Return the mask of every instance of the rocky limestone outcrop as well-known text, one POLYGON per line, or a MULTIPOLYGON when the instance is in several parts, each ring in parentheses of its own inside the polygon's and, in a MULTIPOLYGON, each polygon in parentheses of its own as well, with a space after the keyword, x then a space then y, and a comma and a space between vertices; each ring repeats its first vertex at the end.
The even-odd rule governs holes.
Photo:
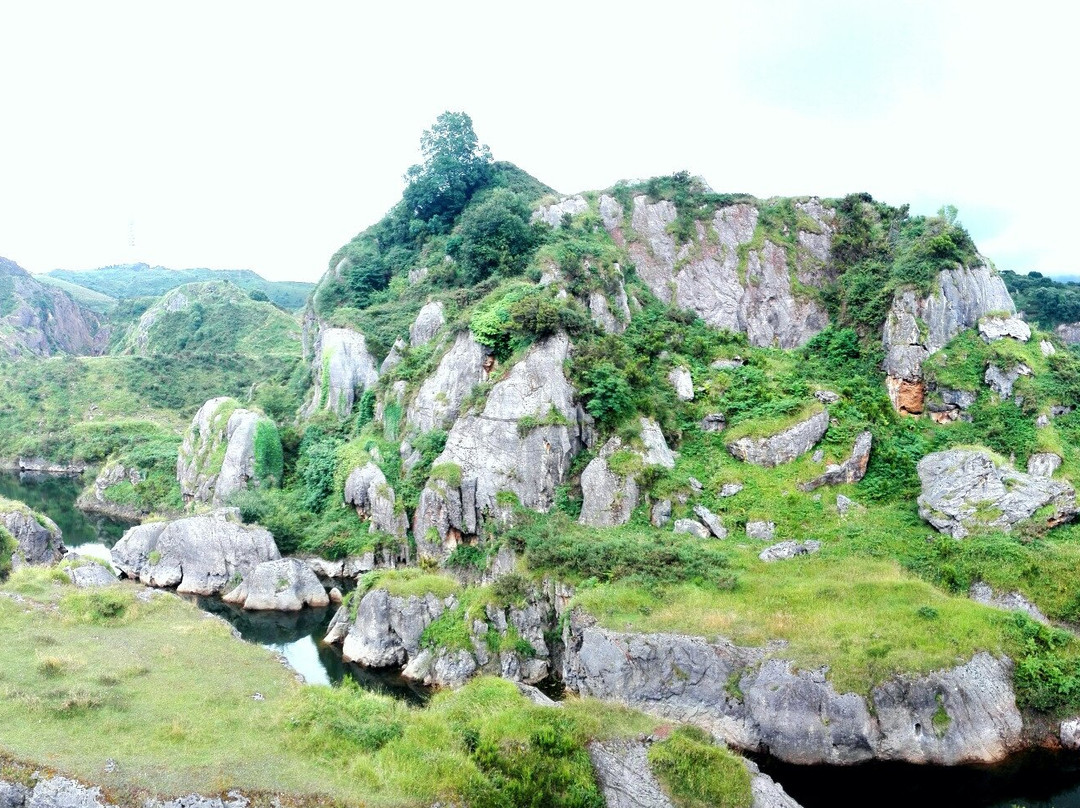
POLYGON ((925 403, 925 408, 936 423, 943 424, 958 420, 970 420, 970 416, 965 413, 977 400, 978 393, 974 391, 944 388, 932 385, 930 389, 930 395, 925 403))
POLYGON ((979 335, 987 342, 991 342, 1006 338, 1010 338, 1022 342, 1027 342, 1031 336, 1031 329, 1020 317, 1013 315, 992 314, 980 318, 978 325, 979 335))
POLYGON ((366 593, 356 607, 354 617, 345 606, 333 618, 324 641, 331 644, 342 643, 343 658, 374 668, 402 667, 402 676, 435 686, 459 686, 472 676, 481 673, 498 675, 511 680, 532 683, 545 679, 551 671, 552 651, 545 638, 545 633, 554 623, 554 599, 547 594, 535 593, 521 606, 498 607, 490 604, 469 626, 470 648, 421 648, 421 638, 425 629, 438 618, 466 620, 459 611, 457 597, 440 598, 433 594, 403 597, 390 595, 386 590, 377 588, 366 593), (527 654, 516 643, 528 644, 527 654), (494 648, 491 642, 493 637, 500 639, 494 648))
MULTIPOLYGON (((60 776, 45 777, 36 772, 33 775, 34 785, 29 788, 19 783, 0 780, 0 808, 118 808, 106 800, 99 787, 84 785, 74 780, 60 776)), ((166 801, 153 798, 143 801, 144 808, 246 808, 250 804, 248 798, 236 791, 229 791, 226 799, 193 794, 166 801)))
POLYGON ((955 449, 927 455, 918 463, 918 471, 923 489, 918 499, 919 515, 938 530, 956 538, 964 538, 971 530, 992 528, 1008 531, 1016 525, 1033 519, 1038 511, 1039 523, 1052 527, 1073 518, 1077 512, 1074 489, 1069 483, 1019 472, 1007 464, 996 462, 988 451, 955 449))
POLYGON ((109 489, 126 482, 134 487, 146 479, 146 474, 135 466, 128 467, 116 461, 109 461, 99 472, 91 485, 78 497, 77 506, 82 510, 105 514, 122 519, 136 520, 145 514, 137 505, 121 505, 113 501, 108 495, 109 489))
POLYGON ((607 527, 626 524, 638 503, 639 491, 635 472, 619 474, 612 469, 609 462, 615 454, 620 452, 638 459, 642 467, 649 466, 659 466, 669 469, 674 468, 675 458, 668 446, 658 425, 653 419, 639 418, 641 447, 625 446, 619 436, 614 436, 605 443, 598 454, 586 467, 582 474, 581 482, 583 501, 579 523, 596 527, 607 527))
POLYGON ((545 513, 552 506, 556 487, 565 480, 573 457, 593 441, 591 421, 577 402, 575 393, 562 368, 570 353, 569 337, 560 333, 535 344, 504 378, 493 386, 481 411, 467 413, 458 418, 449 432, 445 448, 433 465, 433 476, 424 490, 412 524, 420 555, 439 557, 464 536, 478 534, 485 513, 498 509, 497 496, 502 491, 515 495, 522 506, 545 513), (440 479, 434 473, 440 468, 454 471, 440 479))
POLYGON ((10 357, 31 356, 49 357, 58 354, 87 355, 101 355, 108 349, 110 332, 103 318, 74 301, 66 292, 40 282, 12 261, 0 256, 0 299, 5 301, 4 314, 0 315, 0 352, 10 357))
POLYGON ((544 206, 533 212, 531 220, 544 222, 553 228, 560 228, 565 215, 573 216, 585 212, 588 208, 588 204, 584 197, 580 195, 565 197, 554 203, 544 206))
POLYGON ((1021 611, 1033 619, 1048 626, 1050 622, 1037 606, 1026 598, 1018 591, 1007 592, 1003 593, 995 592, 991 586, 980 581, 972 584, 969 591, 969 597, 979 603, 1008 611, 1021 611))
POLYGON ((427 344, 434 338, 445 323, 444 304, 440 301, 431 301, 422 307, 410 329, 410 345, 414 348, 427 344))
POLYGON ((821 547, 821 542, 814 540, 809 540, 804 542, 786 541, 768 547, 759 554, 759 560, 769 563, 781 560, 789 560, 801 555, 806 555, 818 552, 821 547))
POLYGON ((830 464, 822 475, 804 483, 799 484, 798 488, 806 493, 826 485, 852 484, 861 480, 866 472, 872 444, 872 434, 868 431, 864 431, 857 436, 853 447, 852 454, 842 464, 830 464))
POLYGON ((800 764, 850 764, 874 759, 950 765, 999 761, 1022 746, 1022 722, 1011 686, 1012 662, 981 652, 961 666, 925 674, 894 677, 871 691, 869 699, 857 693, 837 693, 822 671, 797 671, 790 662, 769 655, 768 648, 744 648, 724 641, 709 643, 704 638, 669 634, 630 634, 598 628, 586 615, 574 610, 564 628, 564 683, 572 692, 617 702, 666 719, 694 723, 738 749, 767 752, 782 760, 800 764))
POLYGON ((407 428, 414 433, 422 433, 447 427, 459 418, 462 403, 477 384, 486 380, 494 361, 489 351, 477 342, 470 331, 463 331, 457 335, 451 347, 440 361, 434 373, 425 379, 406 411, 407 428))
POLYGON ((594 323, 606 333, 611 334, 620 334, 624 332, 631 319, 631 311, 621 271, 616 263, 618 275, 614 291, 611 295, 611 304, 604 291, 596 290, 590 292, 587 302, 587 306, 594 323))
POLYGON ((209 514, 184 518, 169 522, 149 523, 130 528, 112 549, 114 566, 126 576, 156 587, 177 587, 178 592, 204 595, 217 594, 230 590, 262 562, 277 560, 280 556, 272 535, 261 527, 241 524, 237 509, 220 509, 209 514))
POLYGON ((60 528, 47 516, 35 512, 21 502, 0 497, 0 523, 15 540, 15 549, 12 555, 12 561, 14 565, 25 564, 36 565, 57 563, 66 552, 60 528))
POLYGON ((748 249, 744 263, 740 263, 740 248, 746 249, 753 239, 758 223, 758 210, 754 204, 744 203, 720 207, 708 222, 696 222, 694 238, 680 245, 668 229, 678 216, 674 203, 664 200, 651 204, 644 195, 634 197, 630 225, 634 238, 623 232, 623 210, 615 198, 605 195, 600 198, 601 218, 618 243, 625 245, 639 276, 662 301, 693 311, 713 327, 746 333, 752 345, 797 348, 823 329, 829 318, 818 302, 795 293, 792 280, 812 285, 827 275, 827 257, 831 219, 820 205, 805 203, 808 217, 820 209, 822 218, 814 224, 818 233, 799 233, 796 266, 789 267, 787 250, 767 239, 759 249, 748 249))
POLYGON ((749 760, 743 760, 751 775, 752 808, 802 808, 793 798, 788 795, 781 785, 776 782, 769 776, 761 772, 757 764, 749 760))
POLYGON ((346 480, 344 491, 344 501, 355 508, 358 516, 369 523, 369 533, 381 532, 405 540, 409 521, 403 510, 397 508, 395 491, 388 483, 382 470, 373 462, 369 462, 363 466, 353 469, 346 480))
POLYGON ((1067 345, 1080 344, 1080 322, 1061 324, 1055 328, 1055 333, 1061 341, 1067 345))
POLYGON ((682 401, 692 401, 694 398, 694 392, 692 376, 687 368, 683 367, 676 367, 671 370, 667 377, 668 381, 674 389, 678 398, 682 401))
POLYGON ((347 328, 321 328, 315 345, 313 361, 314 394, 304 411, 304 416, 309 417, 321 409, 329 410, 342 417, 349 415, 359 395, 377 383, 379 376, 375 359, 368 349, 364 335, 347 328))
POLYGON ((1027 473, 1032 476, 1049 478, 1053 476, 1062 464, 1063 460, 1058 454, 1051 452, 1041 452, 1030 454, 1027 465, 1027 473))
POLYGON ((227 592, 222 596, 225 602, 236 604, 247 610, 284 611, 298 611, 306 607, 321 608, 329 605, 329 597, 315 573, 303 562, 294 558, 286 558, 261 563, 254 567, 233 590, 227 592))
POLYGON ((744 437, 727 444, 728 451, 738 459, 761 466, 770 467, 789 462, 801 456, 813 448, 827 431, 829 423, 828 411, 822 410, 778 433, 760 438, 744 437))
POLYGON ((897 290, 883 328, 884 366, 890 398, 896 411, 919 415, 923 410, 924 390, 922 364, 927 357, 941 349, 962 330, 976 326, 985 315, 993 313, 1015 314, 1015 306, 1001 278, 984 263, 974 267, 961 267, 940 272, 933 292, 924 297, 918 297, 912 288, 897 290))
POLYGON ((118 583, 116 574, 106 567, 102 561, 72 553, 68 553, 65 557, 64 571, 73 585, 78 589, 95 588, 114 585, 118 583))
POLYGON ((1033 375, 1032 369, 1023 363, 1018 363, 1012 367, 1005 370, 1000 369, 994 364, 988 364, 984 376, 984 382, 1003 400, 1011 398, 1013 394, 1013 387, 1018 379, 1022 377, 1029 377, 1033 375))
POLYGON ((648 747, 644 741, 635 739, 614 739, 606 741, 595 741, 588 744, 587 751, 607 808, 673 808, 673 804, 652 772, 648 758, 648 747))
POLYGON ((223 504, 230 496, 259 482, 257 456, 257 434, 264 433, 262 439, 280 442, 276 427, 266 416, 240 407, 236 400, 226 397, 219 397, 207 401, 198 411, 185 435, 177 458, 177 477, 185 502, 223 504))

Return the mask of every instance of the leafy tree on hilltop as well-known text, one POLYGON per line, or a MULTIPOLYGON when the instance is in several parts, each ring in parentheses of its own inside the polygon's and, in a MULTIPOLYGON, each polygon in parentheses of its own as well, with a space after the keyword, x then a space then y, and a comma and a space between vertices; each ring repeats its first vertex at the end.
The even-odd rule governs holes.
POLYGON ((427 223, 431 231, 440 232, 447 230, 468 202, 473 193, 489 181, 492 158, 488 147, 479 143, 469 115, 463 112, 447 112, 440 115, 431 129, 425 131, 421 139, 421 149, 425 159, 423 163, 412 166, 404 175, 408 185, 404 193, 404 203, 414 217, 427 223))

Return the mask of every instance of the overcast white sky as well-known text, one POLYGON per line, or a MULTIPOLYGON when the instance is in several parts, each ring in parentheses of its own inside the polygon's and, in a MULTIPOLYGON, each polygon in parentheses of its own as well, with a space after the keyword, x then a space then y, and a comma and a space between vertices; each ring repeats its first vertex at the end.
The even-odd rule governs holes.
POLYGON ((444 110, 465 110, 497 159, 510 160, 562 192, 608 187, 618 179, 687 170, 703 175, 717 191, 834 196, 861 190, 928 214, 954 203, 982 251, 1002 269, 1080 272, 1074 243, 1077 181, 1077 12, 1067 3, 833 2, 568 2, 306 3, 0 2, 0 253, 34 272, 139 260, 174 267, 251 268, 273 279, 317 280, 335 249, 381 216, 400 196, 404 169, 419 160, 419 134, 444 110))

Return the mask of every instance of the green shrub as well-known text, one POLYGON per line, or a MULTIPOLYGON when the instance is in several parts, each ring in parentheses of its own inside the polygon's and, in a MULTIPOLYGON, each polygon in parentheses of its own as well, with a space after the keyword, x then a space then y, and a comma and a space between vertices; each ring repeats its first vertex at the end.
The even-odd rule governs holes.
POLYGON ((402 735, 408 720, 408 709, 393 698, 361 690, 354 682, 347 678, 339 685, 331 688, 317 687, 300 688, 284 709, 283 725, 289 730, 290 742, 317 758, 336 760, 346 763, 359 754, 375 752, 402 735))
POLYGON ((61 614, 75 622, 88 623, 99 625, 110 625, 124 622, 132 616, 136 603, 133 592, 125 588, 115 587, 106 587, 101 589, 81 590, 65 593, 59 603, 61 614))
POLYGON ((666 739, 649 747, 648 758, 653 771, 680 808, 748 808, 753 803, 750 774, 742 760, 724 748, 716 746, 708 734, 695 728, 679 727, 666 739))

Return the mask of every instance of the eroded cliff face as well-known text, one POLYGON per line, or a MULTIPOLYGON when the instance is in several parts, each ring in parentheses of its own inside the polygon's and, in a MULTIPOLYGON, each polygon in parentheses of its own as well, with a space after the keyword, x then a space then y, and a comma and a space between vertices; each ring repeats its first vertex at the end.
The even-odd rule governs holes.
POLYGON ((981 318, 992 313, 1015 314, 1015 305, 1002 279, 984 263, 974 267, 959 267, 939 273, 936 290, 921 298, 911 288, 899 290, 895 296, 883 329, 884 366, 890 398, 897 412, 920 414, 924 410, 923 360, 942 348, 962 330, 977 326, 981 318))
POLYGON ((818 284, 828 277, 829 253, 834 214, 814 199, 796 204, 797 209, 813 224, 815 232, 799 230, 793 252, 764 237, 756 244, 759 215, 757 207, 747 203, 720 207, 708 222, 696 221, 694 237, 681 245, 669 231, 678 214, 674 203, 664 200, 651 204, 645 195, 634 196, 628 227, 621 204, 612 196, 603 195, 599 203, 602 221, 617 243, 626 247, 640 277, 658 298, 696 313, 712 327, 746 333, 752 345, 792 348, 803 344, 828 324, 827 314, 818 302, 796 290, 797 284, 818 284))
POLYGON ((0 257, 0 350, 10 357, 29 356, 49 357, 56 354, 99 355, 108 350, 109 330, 99 316, 78 304, 64 292, 41 283, 12 261, 0 257))
POLYGON ((304 415, 309 417, 321 409, 329 410, 342 417, 350 414, 359 395, 376 384, 379 378, 378 366, 373 355, 368 351, 365 335, 346 328, 323 328, 319 329, 313 348, 314 395, 305 408, 304 415))
POLYGON ((780 647, 746 648, 726 642, 711 643, 702 638, 668 634, 630 634, 598 628, 589 617, 574 611, 566 624, 563 674, 566 687, 581 695, 616 701, 659 717, 696 724, 743 751, 766 752, 788 762, 803 764, 852 764, 872 759, 948 765, 996 762, 1022 747, 1022 719, 1012 689, 1012 662, 983 652, 955 668, 925 674, 894 677, 867 695, 837 692, 821 670, 801 671, 780 657, 780 647))

